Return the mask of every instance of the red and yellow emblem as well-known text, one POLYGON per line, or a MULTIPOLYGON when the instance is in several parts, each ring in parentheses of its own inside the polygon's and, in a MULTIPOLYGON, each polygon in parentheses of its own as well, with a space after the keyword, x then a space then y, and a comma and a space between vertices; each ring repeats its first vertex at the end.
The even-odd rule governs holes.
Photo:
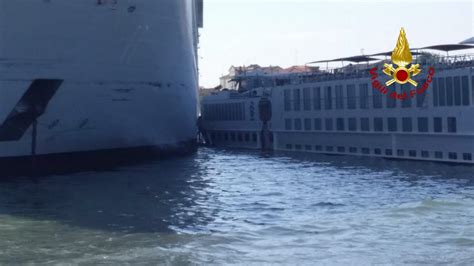
POLYGON ((421 71, 419 64, 411 64, 412 56, 406 36, 405 30, 402 28, 400 32, 396 47, 393 51, 391 56, 392 62, 398 66, 396 69, 392 64, 384 64, 383 72, 387 75, 392 77, 392 79, 386 82, 386 86, 389 86, 396 82, 402 84, 409 83, 416 87, 418 83, 414 81, 411 77, 418 75, 421 71))

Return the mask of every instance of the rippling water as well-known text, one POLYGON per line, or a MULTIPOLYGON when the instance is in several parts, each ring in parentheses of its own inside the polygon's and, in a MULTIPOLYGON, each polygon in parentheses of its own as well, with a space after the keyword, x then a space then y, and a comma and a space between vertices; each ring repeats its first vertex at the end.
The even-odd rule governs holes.
POLYGON ((338 156, 279 154, 262 154, 257 152, 201 149, 197 154, 185 158, 149 162, 108 171, 90 172, 44 177, 36 183, 27 178, 8 178, 0 181, 0 264, 30 263, 112 263, 227 264, 380 264, 474 264, 474 167, 417 162, 406 162, 338 156))

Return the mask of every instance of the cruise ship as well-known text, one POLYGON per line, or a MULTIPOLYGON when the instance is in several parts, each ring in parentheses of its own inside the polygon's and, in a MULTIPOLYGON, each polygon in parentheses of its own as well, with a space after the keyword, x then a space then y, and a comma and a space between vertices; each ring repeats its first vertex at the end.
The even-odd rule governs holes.
POLYGON ((391 77, 384 73, 387 66, 392 63, 390 59, 391 52, 357 56, 318 61, 313 63, 326 65, 332 62, 346 62, 343 66, 336 68, 318 67, 308 64, 307 69, 297 72, 267 71, 255 72, 239 69, 228 83, 234 87, 219 91, 205 97, 202 102, 201 133, 208 144, 214 146, 345 155, 368 156, 396 159, 418 160, 474 164, 474 55, 466 53, 474 48, 471 43, 436 45, 411 50, 414 65, 423 71, 410 80, 416 87, 409 83, 400 84, 390 81, 391 77), (448 55, 456 49, 456 55, 448 55))
POLYGON ((0 159, 9 159, 98 152, 152 149, 158 152, 184 153, 195 150, 196 124, 198 105, 198 55, 199 28, 203 25, 203 0, 151 0, 129 1, 114 0, 62 1, 47 0, 29 1, 0 0, 0 159))

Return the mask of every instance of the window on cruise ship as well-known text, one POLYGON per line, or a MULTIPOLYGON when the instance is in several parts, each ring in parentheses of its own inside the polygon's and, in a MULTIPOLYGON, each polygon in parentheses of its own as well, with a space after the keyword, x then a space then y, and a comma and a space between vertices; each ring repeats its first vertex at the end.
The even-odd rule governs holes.
POLYGON ((304 128, 306 131, 310 131, 311 129, 311 119, 307 118, 305 118, 304 121, 304 128))
POLYGON ((412 157, 416 157, 417 155, 417 154, 416 150, 409 150, 409 156, 412 157))
POLYGON ((301 119, 294 119, 294 129, 297 130, 302 130, 302 124, 301 119))
POLYGON ((443 152, 439 151, 436 151, 435 154, 435 158, 438 159, 443 159, 443 152))
POLYGON ((350 109, 356 109, 356 95, 355 86, 354 84, 350 84, 349 86, 348 84, 346 88, 347 92, 347 108, 350 109))
POLYGON ((440 117, 435 117, 434 119, 434 123, 433 128, 435 133, 436 132, 438 133, 443 131, 442 122, 442 118, 440 117))
POLYGON ((314 110, 321 110, 321 88, 319 87, 315 87, 317 88, 313 88, 313 106, 314 110))
POLYGON ((374 131, 380 132, 383 131, 383 118, 374 118, 374 131))
POLYGON ((452 77, 446 77, 446 100, 447 106, 453 106, 454 102, 453 92, 453 84, 452 77))
POLYGON ((301 97, 300 89, 294 89, 293 92, 294 109, 296 111, 300 111, 301 107, 301 99, 300 95, 301 97))
POLYGON ((397 156, 403 157, 404 155, 404 150, 400 149, 398 149, 397 152, 397 156))
POLYGON ((456 117, 448 117, 447 124, 448 128, 448 132, 451 133, 455 133, 457 132, 457 128, 456 117))
POLYGON ((289 89, 285 89, 284 92, 284 110, 287 111, 291 111, 291 91, 289 89))
POLYGON ((403 132, 412 132, 413 128, 412 130, 412 118, 410 117, 405 117, 403 118, 402 119, 402 126, 403 132))
POLYGON ((330 86, 329 86, 325 88, 325 109, 328 110, 332 109, 332 90, 330 86))
POLYGON ((337 130, 340 131, 344 131, 345 129, 345 127, 344 118, 337 118, 337 130))
MULTIPOLYGON (((417 92, 416 97, 416 104, 418 108, 420 108, 424 106, 424 102, 426 98, 426 96, 429 92, 429 90, 428 90, 423 93, 419 94, 417 92)), ((427 81, 425 80, 420 80, 422 81, 418 83, 422 84, 419 86, 423 86, 423 84, 427 81)))
POLYGON ((326 151, 331 152, 333 152, 334 151, 334 147, 332 146, 326 146, 326 151))
POLYGON ((349 131, 357 131, 357 119, 355 118, 349 118, 348 121, 348 127, 349 131))
POLYGON ((454 104, 457 106, 461 106, 462 100, 462 91, 460 78, 461 77, 457 76, 453 78, 454 94, 454 104))
POLYGON ((369 99, 368 84, 360 84, 359 87, 359 96, 360 108, 363 109, 367 109, 369 105, 368 102, 369 99))
POLYGON ((318 131, 322 130, 322 122, 320 118, 316 118, 315 120, 314 118, 314 128, 317 132, 318 131))
POLYGON ((325 127, 326 131, 332 131, 333 129, 333 120, 331 118, 327 118, 326 120, 325 118, 325 127))
POLYGON ((470 104, 470 95, 468 78, 467 76, 463 76, 461 77, 462 95, 462 105, 467 106, 470 104))
POLYGON ((285 130, 292 130, 292 119, 285 119, 285 130))
POLYGON ((362 154, 370 154, 370 149, 368 148, 362 148, 361 150, 362 154))
POLYGON ((404 108, 408 108, 412 106, 412 99, 410 95, 411 88, 411 84, 402 84, 400 90, 402 94, 406 93, 406 99, 403 100, 401 104, 402 107, 404 108))
POLYGON ((428 118, 426 117, 421 117, 417 119, 418 125, 418 131, 421 132, 428 132, 428 118))
POLYGON ((357 153, 357 148, 355 147, 350 147, 349 150, 350 153, 357 153))
POLYGON ((440 77, 439 79, 438 77, 438 85, 439 89, 438 93, 439 106, 446 106, 446 94, 445 79, 444 77, 440 77))
POLYGON ((427 151, 422 151, 421 153, 421 157, 425 158, 429 158, 429 152, 427 151))
POLYGON ((388 131, 392 132, 396 132, 398 130, 397 125, 397 118, 393 117, 389 117, 387 120, 388 127, 388 131))
POLYGON ((436 108, 439 104, 439 97, 438 99, 439 93, 438 84, 438 80, 437 78, 433 78, 433 83, 432 81, 433 87, 433 104, 436 108))
POLYGON ((448 153, 448 158, 452 160, 457 160, 457 153, 453 152, 449 152, 451 153, 448 153))
POLYGON ((245 133, 245 141, 248 142, 250 141, 250 133, 245 133))
POLYGON ((303 108, 306 112, 307 111, 311 110, 311 103, 310 88, 304 88, 303 91, 303 108))
POLYGON ((472 161, 472 154, 470 153, 463 153, 463 160, 468 161, 472 161))
POLYGON ((343 90, 343 86, 341 85, 336 85, 335 89, 336 95, 336 109, 344 109, 344 105, 343 90))
POLYGON ((369 118, 361 118, 361 130, 364 131, 370 131, 370 129, 369 118))
POLYGON ((379 109, 382 108, 383 96, 383 94, 379 91, 374 90, 373 93, 373 108, 379 109))
POLYGON ((374 150, 374 154, 377 155, 381 155, 382 153, 381 149, 379 148, 375 148, 374 150))
POLYGON ((390 156, 394 155, 393 154, 393 153, 392 149, 386 149, 385 151, 385 155, 390 156))

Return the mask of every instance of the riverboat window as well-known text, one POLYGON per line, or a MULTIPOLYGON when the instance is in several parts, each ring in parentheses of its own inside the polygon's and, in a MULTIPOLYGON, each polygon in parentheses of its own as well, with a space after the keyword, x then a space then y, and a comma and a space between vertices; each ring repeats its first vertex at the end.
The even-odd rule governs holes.
POLYGON ((370 154, 370 149, 368 148, 363 148, 361 149, 362 153, 363 154, 370 154))
POLYGON ((427 151, 422 151, 421 153, 421 157, 425 158, 429 158, 429 152, 427 151))
POLYGON ((286 149, 292 150, 291 149, 293 148, 292 144, 286 144, 286 149))
POLYGON ((418 131, 421 132, 428 132, 428 118, 426 117, 421 117, 417 119, 418 121, 418 131))
POLYGON ((382 151, 381 153, 381 149, 377 148, 374 149, 374 154, 377 155, 381 155, 382 151))
POLYGON ((296 150, 301 150, 302 148, 303 147, 299 144, 296 144, 295 147, 296 150))
POLYGON ((340 131, 344 131, 345 129, 345 127, 344 118, 337 118, 337 130, 340 131))
POLYGON ((472 161, 472 154, 470 153, 464 153, 463 156, 463 160, 468 161, 472 161))
POLYGON ((327 118, 326 120, 325 118, 325 127, 326 131, 332 131, 333 129, 333 120, 331 118, 327 118))
POLYGON ((373 94, 373 108, 379 109, 382 108, 383 104, 383 94, 379 91, 375 91, 374 89, 373 94))
POLYGON ((470 98, 469 83, 468 78, 467 76, 463 76, 461 77, 462 95, 462 103, 464 106, 468 106, 470 103, 470 98))
POLYGON ((454 104, 457 106, 461 106, 462 101, 461 100, 462 96, 461 85, 460 77, 458 76, 457 76, 453 78, 454 94, 454 104))
POLYGON ((374 118, 374 131, 380 132, 383 131, 383 118, 374 118))
POLYGON ((367 109, 369 105, 368 104, 369 93, 368 92, 368 84, 360 84, 359 87, 359 92, 360 108, 363 109, 367 109))
POLYGON ((292 119, 285 119, 285 130, 292 130, 292 119))
POLYGON ((356 109, 356 95, 355 86, 354 84, 349 84, 351 85, 347 85, 346 89, 347 91, 347 103, 348 109, 356 109))
POLYGON ((253 133, 252 136, 252 140, 253 142, 257 142, 257 133, 253 133))
POLYGON ((394 155, 393 154, 393 153, 392 149, 386 149, 385 151, 385 155, 390 156, 394 155))
POLYGON ((397 156, 403 157, 404 155, 404 150, 400 149, 398 149, 397 152, 397 156))
POLYGON ((453 152, 449 152, 451 153, 448 153, 448 158, 452 160, 457 160, 457 153, 453 152))
POLYGON ((417 154, 416 150, 409 150, 409 156, 412 157, 416 157, 417 155, 417 154))
POLYGON ((410 94, 411 88, 411 84, 402 84, 400 90, 402 94, 406 93, 406 98, 402 101, 401 106, 404 108, 410 108, 412 105, 412 99, 410 94))
POLYGON ((389 95, 393 92, 396 92, 396 86, 392 86, 394 87, 394 90, 389 91, 389 92, 386 98, 387 98, 387 108, 396 108, 397 106, 397 100, 389 95))
POLYGON ((333 146, 326 146, 326 151, 331 152, 333 152, 334 149, 333 146))
POLYGON ((301 119, 294 119, 294 129, 297 130, 302 130, 302 124, 301 119))
POLYGON ((412 118, 410 117, 405 117, 403 118, 402 119, 402 126, 403 132, 412 132, 413 128, 412 130, 412 118))
POLYGON ((349 131, 357 131, 357 119, 355 118, 349 118, 348 121, 348 127, 349 131))
POLYGON ((370 129, 369 118, 361 118, 361 130, 364 131, 370 131, 370 129))
POLYGON ((442 118, 440 117, 435 117, 434 120, 434 132, 437 132, 438 133, 443 131, 442 126, 442 118))
POLYGON ((337 85, 335 86, 336 92, 336 109, 344 109, 344 105, 343 90, 343 86, 341 85, 337 85))
POLYGON ((305 150, 312 150, 312 146, 310 145, 305 145, 305 150))
POLYGON ((291 111, 291 91, 289 89, 285 89, 284 92, 284 110, 287 111, 291 111))
POLYGON ((345 153, 345 147, 339 146, 337 149, 337 151, 341 153, 345 153))
POLYGON ((357 153, 357 148, 355 147, 350 147, 349 150, 350 153, 357 153))
POLYGON ((457 128, 456 117, 448 117, 448 125, 447 123, 448 128, 448 132, 451 133, 455 133, 457 132, 457 128))
POLYGON ((325 109, 328 110, 332 109, 332 90, 330 86, 328 86, 327 88, 326 86, 325 95, 325 109))
POLYGON ((398 130, 397 125, 397 118, 393 117, 390 117, 387 119, 388 131, 392 132, 396 132, 398 130))
POLYGON ((250 134, 249 133, 245 133, 245 140, 246 142, 250 142, 250 134))
POLYGON ((439 101, 439 106, 446 106, 446 92, 445 83, 445 79, 444 77, 440 77, 439 79, 438 77, 439 93, 438 99, 439 101))
POLYGON ((453 106, 454 102, 453 93, 453 86, 452 77, 446 77, 446 100, 447 106, 453 106))
POLYGON ((311 119, 307 118, 305 118, 304 121, 304 128, 306 131, 310 131, 311 129, 311 119))
POLYGON ((315 120, 314 118, 314 128, 317 132, 318 131, 322 130, 322 123, 320 118, 316 118, 315 120))
POLYGON ((433 78, 433 104, 436 108, 439 104, 439 97, 438 99, 439 93, 438 84, 438 80, 437 78, 433 78))
POLYGON ((317 88, 313 88, 313 106, 314 110, 321 110, 321 88, 319 87, 315 87, 317 88))
POLYGON ((296 111, 300 111, 301 108, 300 89, 294 89, 293 92, 294 109, 296 111))
POLYGON ((439 151, 436 151, 435 154, 435 158, 439 159, 443 159, 443 152, 439 151))
MULTIPOLYGON (((416 95, 416 104, 419 108, 423 107, 426 96, 428 93, 428 88, 426 91, 420 94, 418 92, 416 95)), ((426 80, 422 79, 420 83, 421 84, 420 88, 425 84, 426 80)))
POLYGON ((322 146, 320 145, 315 145, 315 150, 318 151, 322 151, 322 146))
POLYGON ((310 88, 304 88, 303 91, 303 108, 306 112, 307 111, 311 110, 311 103, 310 88))

